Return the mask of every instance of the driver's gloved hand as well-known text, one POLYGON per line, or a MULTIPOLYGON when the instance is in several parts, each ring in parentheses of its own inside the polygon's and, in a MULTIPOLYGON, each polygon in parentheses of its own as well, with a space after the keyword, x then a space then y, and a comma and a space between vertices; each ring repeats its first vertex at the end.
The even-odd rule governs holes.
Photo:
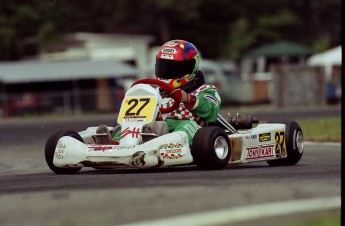
POLYGON ((159 88, 160 95, 164 98, 169 97, 169 94, 166 90, 159 88))
POLYGON ((187 108, 191 110, 195 109, 198 105, 199 103, 197 97, 191 94, 187 93, 184 91, 180 89, 176 89, 171 92, 170 92, 169 96, 173 98, 175 100, 179 102, 185 103, 184 104, 187 108))

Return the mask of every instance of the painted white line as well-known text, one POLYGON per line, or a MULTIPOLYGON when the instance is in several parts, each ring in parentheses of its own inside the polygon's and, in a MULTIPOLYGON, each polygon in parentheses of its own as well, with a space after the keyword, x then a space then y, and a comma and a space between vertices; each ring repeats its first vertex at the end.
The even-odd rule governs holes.
POLYGON ((341 199, 340 195, 335 197, 323 198, 308 199, 262 204, 254 205, 235 208, 231 208, 217 211, 203 212, 187 215, 159 219, 155 220, 123 225, 124 226, 174 226, 178 225, 191 226, 200 226, 227 225, 231 223, 248 221, 261 218, 300 213, 336 208, 340 208, 341 204, 341 199))

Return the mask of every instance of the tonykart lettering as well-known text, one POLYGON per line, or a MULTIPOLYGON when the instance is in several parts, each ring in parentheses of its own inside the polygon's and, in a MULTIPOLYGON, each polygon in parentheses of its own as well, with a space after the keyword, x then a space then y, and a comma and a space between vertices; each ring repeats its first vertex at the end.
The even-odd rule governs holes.
POLYGON ((253 159, 258 159, 263 158, 274 157, 275 155, 274 149, 274 145, 273 144, 271 145, 259 146, 251 147, 247 148, 247 153, 246 160, 253 159))

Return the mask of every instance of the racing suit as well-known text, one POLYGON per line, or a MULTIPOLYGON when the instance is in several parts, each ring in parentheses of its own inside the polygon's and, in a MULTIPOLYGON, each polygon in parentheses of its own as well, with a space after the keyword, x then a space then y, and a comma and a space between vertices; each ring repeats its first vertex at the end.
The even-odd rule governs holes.
MULTIPOLYGON (((191 145, 194 136, 197 130, 201 128, 199 124, 203 122, 207 123, 216 121, 217 116, 219 112, 219 109, 221 101, 216 88, 212 85, 204 84, 189 94, 191 94, 197 97, 197 103, 193 109, 188 109, 182 102, 176 110, 170 113, 163 115, 168 125, 169 132, 182 131, 186 132, 188 136, 189 144, 191 145)), ((162 107, 166 107, 173 103, 172 102, 171 98, 168 103, 162 107)))

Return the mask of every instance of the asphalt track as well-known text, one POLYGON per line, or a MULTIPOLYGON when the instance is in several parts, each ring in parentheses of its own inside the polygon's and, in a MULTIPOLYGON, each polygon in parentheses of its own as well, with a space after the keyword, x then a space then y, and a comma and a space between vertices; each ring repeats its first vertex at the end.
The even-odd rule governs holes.
MULTIPOLYGON (((62 119, 14 120, 0 123, 0 142, 1 146, 0 169, 0 225, 120 225, 124 224, 145 225, 288 225, 297 225, 309 218, 329 213, 333 214, 340 212, 341 176, 341 145, 333 143, 320 144, 307 142, 302 160, 296 166, 282 167, 270 167, 264 162, 229 167, 220 171, 201 171, 193 166, 143 170, 131 169, 107 170, 83 169, 80 173, 73 175, 55 175, 47 166, 44 159, 44 144, 50 134, 60 129, 72 128, 78 131, 88 126, 113 122, 108 116, 95 119, 62 119)), ((279 118, 285 117, 274 114, 279 118)), ((303 112, 301 117, 307 113, 303 112)))

